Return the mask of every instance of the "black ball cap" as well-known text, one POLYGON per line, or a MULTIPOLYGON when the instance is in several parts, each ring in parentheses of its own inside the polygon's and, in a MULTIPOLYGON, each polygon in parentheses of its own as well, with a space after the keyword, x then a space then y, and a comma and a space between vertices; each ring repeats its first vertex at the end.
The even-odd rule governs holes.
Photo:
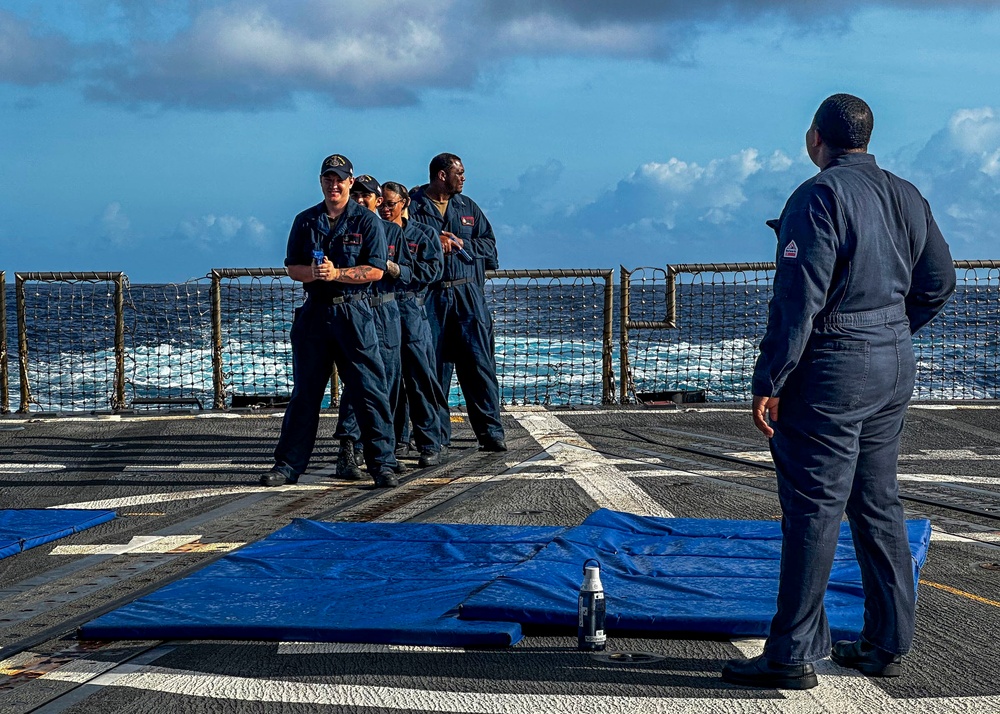
POLYGON ((353 176, 353 166, 349 159, 339 154, 334 154, 327 157, 322 163, 320 175, 322 176, 331 173, 336 173, 342 180, 353 176))
POLYGON ((365 174, 357 177, 351 191, 354 192, 360 192, 364 191, 372 193, 380 197, 382 196, 382 188, 378 181, 370 175, 365 174))

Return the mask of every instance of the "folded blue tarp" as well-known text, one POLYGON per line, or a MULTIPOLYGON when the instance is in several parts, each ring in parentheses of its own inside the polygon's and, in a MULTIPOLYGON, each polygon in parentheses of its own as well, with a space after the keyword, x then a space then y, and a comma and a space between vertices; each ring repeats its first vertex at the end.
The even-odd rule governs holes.
POLYGON ((162 639, 195 638, 349 642, 463 646, 467 645, 508 646, 522 639, 517 622, 467 621, 458 619, 458 605, 476 591, 537 553, 565 528, 419 524, 331 523, 298 520, 267 538, 231 554, 200 571, 85 625, 80 634, 89 639, 162 639))
POLYGON ((12 510, 0 510, 0 558, 4 558, 83 530, 113 519, 116 515, 114 511, 73 509, 14 509, 12 510))
MULTIPOLYGON (((463 603, 460 617, 473 620, 492 619, 539 625, 576 626, 577 594, 582 577, 582 564, 591 557, 600 561, 607 602, 607 627, 608 631, 691 632, 731 636, 766 636, 775 610, 781 543, 779 522, 650 518, 600 509, 580 525, 563 533, 531 560, 523 563, 463 603)), ((843 524, 825 603, 834 638, 856 638, 863 621, 863 596, 860 575, 848 526, 843 524)), ((926 557, 930 534, 929 521, 907 522, 916 576, 926 557)))

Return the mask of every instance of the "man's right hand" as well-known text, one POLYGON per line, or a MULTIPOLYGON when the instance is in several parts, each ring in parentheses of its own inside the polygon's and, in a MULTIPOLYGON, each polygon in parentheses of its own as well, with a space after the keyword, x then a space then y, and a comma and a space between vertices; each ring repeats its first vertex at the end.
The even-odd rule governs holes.
POLYGON ((456 235, 448 231, 442 231, 440 237, 441 244, 444 252, 449 254, 452 250, 453 246, 457 246, 459 248, 464 248, 463 240, 456 235))
POLYGON ((314 280, 332 281, 334 276, 334 266, 328 257, 324 257, 323 263, 313 266, 312 272, 314 280))
POLYGON ((769 439, 774 435, 774 431, 769 422, 777 422, 778 418, 779 404, 780 398, 768 396, 753 396, 752 414, 753 422, 757 429, 763 433, 769 439))

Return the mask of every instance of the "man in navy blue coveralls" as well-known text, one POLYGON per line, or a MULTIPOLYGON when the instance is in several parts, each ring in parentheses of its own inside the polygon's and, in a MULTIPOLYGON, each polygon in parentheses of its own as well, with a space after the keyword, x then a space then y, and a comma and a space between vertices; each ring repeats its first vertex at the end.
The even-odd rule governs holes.
MULTIPOLYGON (((401 389, 401 369, 400 352, 401 336, 400 313, 397 301, 396 285, 409 280, 411 274, 410 259, 401 229, 394 224, 382 220, 381 225, 385 234, 387 255, 386 269, 382 279, 372 284, 370 302, 375 318, 374 324, 379 346, 379 355, 385 371, 385 386, 391 416, 397 411, 401 389)), ((340 440, 341 446, 336 465, 336 476, 357 481, 363 477, 354 455, 354 445, 362 440, 355 401, 357 389, 345 381, 335 436, 340 440)), ((371 176, 366 174, 357 177, 350 193, 351 199, 377 215, 377 210, 382 201, 382 186, 371 176)), ((397 474, 406 471, 397 460, 395 470, 397 474)))
POLYGON ((354 389, 367 466, 377 486, 395 486, 392 420, 369 297, 369 284, 380 279, 386 267, 387 249, 380 218, 348 198, 354 180, 351 162, 337 153, 325 159, 321 167, 320 182, 325 200, 296 216, 289 235, 285 264, 289 277, 303 283, 306 302, 296 309, 290 336, 292 346, 294 387, 275 452, 276 465, 260 481, 267 486, 297 483, 298 476, 306 469, 314 446, 319 422, 319 411, 334 363, 346 385, 354 389), (314 260, 314 250, 324 254, 322 263, 314 260))
MULTIPOLYGON (((449 391, 453 370, 457 375, 466 402, 470 423, 482 449, 488 451, 506 451, 493 349, 493 321, 485 300, 485 271, 498 268, 495 235, 486 217, 473 201, 462 194, 466 172, 460 158, 448 153, 435 156, 429 167, 430 183, 411 191, 410 219, 432 226, 438 233, 445 256, 444 277, 429 287, 427 299, 428 316, 436 350, 438 374, 445 398, 449 391)), ((447 403, 441 405, 442 429, 450 442, 450 414, 447 403)))
POLYGON ((818 684, 812 663, 830 654, 835 662, 873 676, 897 676, 914 634, 915 594, 913 565, 895 469, 904 415, 914 387, 915 365, 911 336, 942 309, 956 287, 952 257, 925 200, 911 184, 879 168, 867 149, 873 123, 870 107, 857 97, 840 93, 823 101, 806 136, 808 154, 821 171, 794 191, 774 227, 778 235, 777 260, 768 324, 753 377, 753 420, 768 438, 777 473, 783 537, 777 607, 762 656, 729 662, 722 672, 725 681, 750 686, 805 689, 818 684), (865 598, 864 623, 858 641, 833 644, 823 603, 845 508, 861 570, 865 598))

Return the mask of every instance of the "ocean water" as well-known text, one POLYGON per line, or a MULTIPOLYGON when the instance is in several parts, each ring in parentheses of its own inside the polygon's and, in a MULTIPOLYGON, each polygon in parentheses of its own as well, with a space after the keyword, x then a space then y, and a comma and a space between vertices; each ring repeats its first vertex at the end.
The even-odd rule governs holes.
MULTIPOLYGON (((587 279, 555 281, 494 280, 487 286, 495 322, 497 372, 505 404, 600 404, 603 397, 602 359, 605 321, 603 283, 587 279)), ((627 353, 633 390, 640 393, 676 389, 704 389, 710 401, 748 400, 752 369, 766 321, 767 284, 678 284, 676 329, 630 329, 627 353)), ((29 381, 34 411, 102 410, 111 408, 116 369, 114 290, 108 283, 59 284, 29 283, 25 302, 29 381)), ((126 407, 138 400, 198 399, 206 408, 213 404, 213 328, 209 282, 204 280, 175 285, 128 285, 120 328, 126 407)), ((992 282, 964 282, 946 311, 914 340, 919 365, 915 397, 923 399, 979 399, 1000 397, 1000 288, 992 282)), ((234 395, 288 395, 292 387, 291 351, 288 336, 293 311, 302 293, 282 279, 224 283, 221 293, 221 370, 227 405, 234 395)), ((655 280, 631 284, 631 320, 663 320, 667 313, 666 287, 655 280)), ((8 288, 7 323, 11 409, 19 406, 18 342, 12 288, 8 288)), ((621 360, 619 292, 615 287, 610 351, 616 403, 623 387, 619 382, 621 360)), ((463 402, 456 382, 449 392, 453 406, 463 402)))

